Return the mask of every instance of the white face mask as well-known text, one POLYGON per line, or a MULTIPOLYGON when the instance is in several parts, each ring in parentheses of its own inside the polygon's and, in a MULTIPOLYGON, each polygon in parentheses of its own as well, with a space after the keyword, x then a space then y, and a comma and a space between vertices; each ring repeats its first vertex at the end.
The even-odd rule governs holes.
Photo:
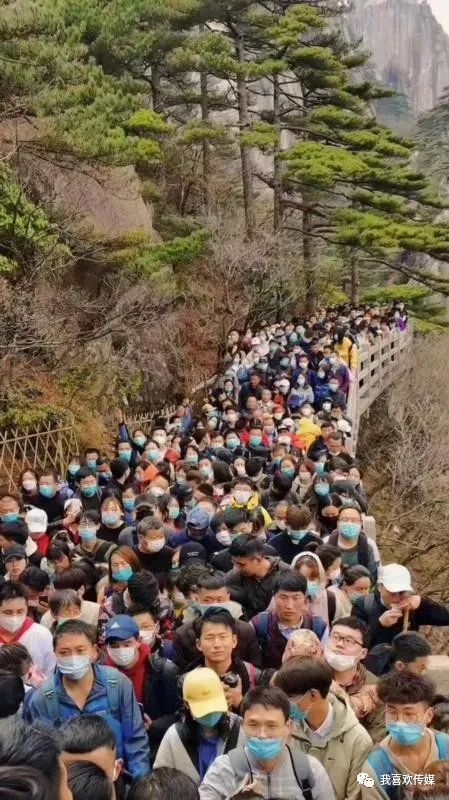
POLYGON ((35 491, 37 488, 37 483, 34 479, 30 479, 28 480, 24 480, 22 485, 23 485, 24 490, 28 491, 29 492, 35 491))
POLYGON ((107 650, 109 656, 114 663, 118 666, 126 667, 130 666, 135 659, 137 647, 124 647, 114 648, 108 647, 107 650))
POLYGON ((0 612, 0 627, 9 632, 14 633, 18 631, 21 628, 25 621, 26 615, 6 615, 0 612))
POLYGON ((156 487, 158 486, 150 488, 150 491, 154 496, 159 497, 160 497, 165 494, 164 490, 160 487, 156 487))
POLYGON ((152 630, 140 630, 140 637, 142 642, 147 645, 151 647, 154 643, 157 636, 158 630, 158 625, 152 630))
POLYGON ((144 547, 147 551, 151 553, 155 553, 159 552, 164 548, 165 544, 165 539, 163 538, 150 541, 144 541, 144 547))
POLYGON ((246 505, 250 499, 252 494, 251 492, 243 491, 236 491, 234 494, 234 498, 237 504, 242 505, 246 505))
POLYGON ((154 441, 160 446, 165 446, 166 444, 166 438, 163 434, 159 434, 152 437, 153 441, 154 441))
POLYGON ((328 576, 331 581, 338 580, 341 576, 341 569, 337 568, 328 573, 328 576))
POLYGON ((231 545, 232 541, 230 533, 227 531, 221 531, 216 534, 216 538, 219 543, 225 547, 229 547, 231 545))
POLYGON ((358 656, 353 656, 335 653, 327 647, 324 650, 324 655, 325 659, 331 668, 339 672, 345 671, 354 668, 357 664, 359 660, 358 656))

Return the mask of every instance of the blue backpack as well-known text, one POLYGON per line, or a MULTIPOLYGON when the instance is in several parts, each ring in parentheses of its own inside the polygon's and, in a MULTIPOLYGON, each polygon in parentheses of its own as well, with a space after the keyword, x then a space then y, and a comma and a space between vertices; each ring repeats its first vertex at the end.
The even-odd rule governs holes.
MULTIPOLYGON (((396 774, 397 770, 391 762, 388 754, 383 747, 378 747, 370 753, 367 760, 376 777, 377 783, 383 793, 391 800, 400 800, 401 797, 400 786, 387 785, 383 785, 381 781, 381 776, 396 774)), ((446 760, 449 756, 449 735, 438 731, 434 731, 438 752, 438 756, 439 760, 446 760)))

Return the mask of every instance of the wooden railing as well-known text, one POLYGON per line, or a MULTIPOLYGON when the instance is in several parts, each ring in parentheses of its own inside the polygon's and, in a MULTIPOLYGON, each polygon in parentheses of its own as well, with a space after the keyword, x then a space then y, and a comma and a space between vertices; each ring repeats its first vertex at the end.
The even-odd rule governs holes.
POLYGON ((70 457, 78 451, 77 439, 74 421, 55 420, 36 426, 31 426, 0 431, 0 485, 10 491, 18 491, 20 486, 20 473, 25 469, 29 468, 39 472, 45 468, 53 468, 61 477, 65 477, 66 470, 70 457))
POLYGON ((379 338, 374 344, 362 346, 359 351, 359 361, 355 377, 350 390, 348 401, 348 415, 353 421, 351 444, 352 453, 356 452, 358 436, 362 417, 381 393, 391 385, 408 366, 413 339, 413 332, 412 327, 403 332, 393 332, 389 338, 379 338))

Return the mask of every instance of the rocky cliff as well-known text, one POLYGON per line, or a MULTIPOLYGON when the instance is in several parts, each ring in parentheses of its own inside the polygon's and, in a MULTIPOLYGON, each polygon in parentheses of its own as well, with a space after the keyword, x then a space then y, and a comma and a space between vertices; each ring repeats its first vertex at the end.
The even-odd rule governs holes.
POLYGON ((389 117, 415 118, 425 111, 434 107, 444 88, 449 85, 449 37, 435 18, 427 0, 352 0, 352 9, 346 16, 347 27, 352 38, 363 39, 364 46, 372 54, 370 63, 377 79, 392 87, 404 97, 381 103, 380 113, 388 122, 394 122, 389 117))

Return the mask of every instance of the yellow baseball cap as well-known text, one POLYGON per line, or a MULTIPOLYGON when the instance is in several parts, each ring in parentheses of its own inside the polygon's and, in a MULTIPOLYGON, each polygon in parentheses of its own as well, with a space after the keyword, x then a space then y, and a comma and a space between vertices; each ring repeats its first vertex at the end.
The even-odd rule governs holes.
POLYGON ((222 683, 219 677, 212 669, 206 668, 197 668, 188 673, 185 677, 183 684, 183 699, 188 704, 193 717, 198 718, 214 712, 226 712, 228 707, 222 683))

